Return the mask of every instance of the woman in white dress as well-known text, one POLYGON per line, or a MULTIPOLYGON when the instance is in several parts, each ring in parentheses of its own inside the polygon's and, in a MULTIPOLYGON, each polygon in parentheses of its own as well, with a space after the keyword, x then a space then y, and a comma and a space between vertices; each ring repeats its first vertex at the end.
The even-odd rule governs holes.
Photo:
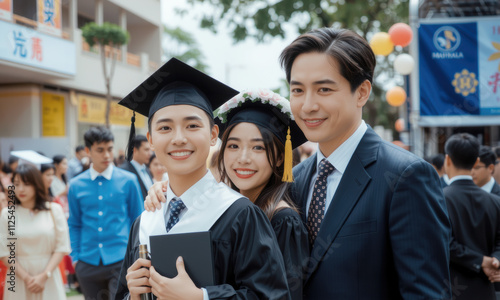
POLYGON ((66 299, 64 288, 61 275, 57 267, 64 255, 70 253, 69 235, 67 222, 60 204, 50 202, 43 181, 40 171, 31 165, 20 165, 13 174, 13 182, 15 189, 9 189, 10 205, 2 210, 0 220, 0 236, 16 238, 15 240, 0 239, 0 258, 10 268, 15 267, 15 276, 7 275, 4 296, 5 300, 15 299, 38 300, 53 300, 66 299), (16 254, 13 260, 12 250, 16 254), (11 244, 16 243, 14 248, 11 244))

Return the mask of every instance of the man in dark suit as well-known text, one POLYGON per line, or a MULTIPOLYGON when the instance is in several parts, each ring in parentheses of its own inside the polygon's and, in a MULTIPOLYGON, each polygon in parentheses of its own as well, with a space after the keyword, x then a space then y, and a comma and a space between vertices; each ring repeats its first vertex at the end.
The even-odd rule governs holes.
POLYGON ((456 299, 485 300, 496 300, 494 286, 487 278, 497 272, 500 255, 500 198, 481 189, 472 180, 471 171, 474 166, 480 163, 478 156, 479 152, 479 141, 473 136, 466 133, 452 135, 445 144, 446 157, 445 162, 446 171, 451 181, 450 185, 444 189, 444 193, 452 228, 452 240, 450 246, 450 262, 451 281, 453 285, 453 293, 456 299))
POLYGON ((438 175, 431 165, 407 151, 384 141, 362 120, 362 108, 369 99, 375 63, 375 57, 368 43, 353 31, 325 28, 314 30, 299 37, 282 52, 280 59, 291 88, 290 104, 295 120, 310 141, 319 143, 318 152, 294 168, 295 183, 292 187, 292 194, 310 234, 311 254, 305 281, 304 299, 451 299, 451 290, 449 279, 449 250, 450 226, 438 175))
POLYGON ((493 177, 495 169, 495 165, 497 160, 495 154, 490 147, 486 146, 481 146, 479 152, 479 161, 472 169, 472 178, 475 184, 480 187, 487 192, 500 196, 500 187, 493 177))
POLYGON ((133 146, 133 155, 131 161, 126 161, 121 165, 119 167, 130 172, 134 173, 138 178, 142 193, 143 199, 147 196, 148 189, 152 186, 153 183, 151 174, 147 166, 152 153, 151 148, 146 136, 142 135, 137 135, 133 140, 131 146, 133 146))

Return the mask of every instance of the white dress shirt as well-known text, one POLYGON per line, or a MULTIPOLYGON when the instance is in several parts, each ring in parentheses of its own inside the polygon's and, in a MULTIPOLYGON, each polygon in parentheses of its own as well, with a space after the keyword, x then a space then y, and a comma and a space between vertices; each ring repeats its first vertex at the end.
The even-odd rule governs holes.
POLYGON ((454 181, 461 180, 473 180, 472 177, 473 176, 467 175, 458 175, 453 177, 449 180, 449 184, 453 183, 454 181))
POLYGON ((495 183, 495 180, 492 176, 489 181, 484 185, 480 188, 489 193, 491 193, 491 192, 493 188, 495 183))
MULTIPOLYGON (((327 177, 327 194, 325 206, 325 215, 327 211, 344 173, 351 158, 365 133, 368 128, 363 119, 362 122, 354 133, 326 159, 334 166, 335 170, 327 177)), ((317 177, 317 172, 319 164, 324 157, 325 157, 318 147, 317 156, 317 165, 315 174, 312 176, 310 184, 308 197, 306 205, 306 218, 307 216, 312 197, 312 193, 317 177)))

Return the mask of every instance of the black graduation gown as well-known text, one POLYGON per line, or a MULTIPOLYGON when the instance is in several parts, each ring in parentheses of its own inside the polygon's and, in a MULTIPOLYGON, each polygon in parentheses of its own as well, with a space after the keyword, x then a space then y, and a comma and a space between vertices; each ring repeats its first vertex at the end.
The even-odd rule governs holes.
POLYGON ((275 232, 280 249, 282 253, 286 271, 288 284, 292 300, 303 300, 303 286, 306 268, 309 256, 309 249, 308 234, 299 214, 290 208, 285 208, 276 212, 271 219, 271 223, 275 232))
MULTIPOLYGON (((247 198, 241 198, 233 203, 216 222, 211 228, 211 232, 215 271, 215 280, 217 285, 204 287, 207 291, 210 299, 290 299, 282 256, 269 221, 260 208, 252 204, 247 198)), ((127 270, 139 256, 139 239, 140 217, 135 220, 132 227, 126 253, 121 270, 115 299, 124 299, 128 293, 126 278, 127 270)))

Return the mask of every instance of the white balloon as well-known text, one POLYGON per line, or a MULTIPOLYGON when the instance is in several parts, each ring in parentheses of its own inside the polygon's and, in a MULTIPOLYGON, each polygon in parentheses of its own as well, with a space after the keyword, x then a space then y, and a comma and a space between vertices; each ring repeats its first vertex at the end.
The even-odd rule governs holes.
POLYGON ((403 75, 407 75, 411 73, 414 67, 415 63, 413 57, 408 54, 401 54, 396 57, 396 58, 394 62, 394 69, 399 73, 403 75))

